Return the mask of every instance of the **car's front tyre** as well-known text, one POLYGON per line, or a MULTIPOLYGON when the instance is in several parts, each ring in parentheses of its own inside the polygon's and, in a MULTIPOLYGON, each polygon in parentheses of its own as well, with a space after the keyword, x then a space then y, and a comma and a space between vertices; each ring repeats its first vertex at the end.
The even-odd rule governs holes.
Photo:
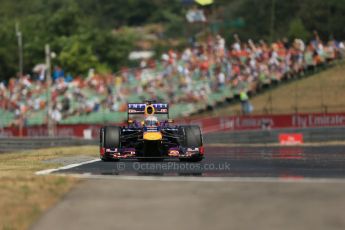
POLYGON ((118 159, 115 159, 104 150, 109 149, 120 148, 120 144, 121 144, 120 140, 121 134, 121 128, 117 126, 105 126, 107 127, 102 127, 100 130, 100 158, 101 160, 106 162, 113 161, 118 161, 118 159))

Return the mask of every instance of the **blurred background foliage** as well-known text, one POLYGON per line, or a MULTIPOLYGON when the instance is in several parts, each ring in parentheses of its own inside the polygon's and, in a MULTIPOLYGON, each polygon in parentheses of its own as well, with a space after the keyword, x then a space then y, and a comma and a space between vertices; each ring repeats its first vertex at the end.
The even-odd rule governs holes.
POLYGON ((0 0, 0 79, 4 80, 15 75, 18 70, 18 52, 15 26, 17 22, 23 35, 24 65, 25 72, 29 73, 36 64, 44 62, 44 44, 49 43, 56 55, 54 62, 73 74, 86 74, 89 68, 94 68, 100 72, 114 72, 123 66, 130 66, 128 55, 130 51, 144 49, 156 50, 157 56, 164 50, 174 47, 182 47, 196 34, 206 31, 210 33, 220 33, 226 38, 227 42, 232 42, 234 32, 239 34, 242 39, 263 39, 268 41, 287 37, 291 39, 295 37, 310 39, 316 29, 324 40, 329 38, 344 39, 345 35, 345 19, 343 15, 345 11, 345 0, 229 0, 215 0, 213 5, 202 7, 208 19, 208 23, 194 24, 188 24, 185 18, 186 10, 197 6, 192 4, 187 0, 54 0, 0 0))

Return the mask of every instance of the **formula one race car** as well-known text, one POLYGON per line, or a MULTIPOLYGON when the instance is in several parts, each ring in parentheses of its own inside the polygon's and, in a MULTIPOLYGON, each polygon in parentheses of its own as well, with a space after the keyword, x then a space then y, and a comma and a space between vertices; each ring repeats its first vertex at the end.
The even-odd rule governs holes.
POLYGON ((204 155, 204 151, 202 134, 199 126, 191 125, 173 125, 173 120, 169 120, 169 108, 168 104, 162 103, 156 103, 153 101, 148 101, 145 103, 128 103, 128 125, 123 127, 117 126, 105 126, 100 129, 100 158, 104 161, 115 161, 121 159, 135 158, 141 160, 159 160, 169 158, 175 158, 181 161, 197 162, 202 160, 204 155), (166 116, 166 119, 160 119, 161 116, 166 116), (132 116, 136 116, 133 120, 132 116), (141 118, 141 120, 136 120, 141 118))

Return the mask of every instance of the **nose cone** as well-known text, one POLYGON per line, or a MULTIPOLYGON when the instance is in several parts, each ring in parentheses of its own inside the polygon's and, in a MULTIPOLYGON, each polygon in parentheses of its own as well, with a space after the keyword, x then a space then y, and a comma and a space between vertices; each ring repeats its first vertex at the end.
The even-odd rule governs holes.
POLYGON ((160 140, 162 139, 162 135, 161 132, 146 132, 143 134, 143 138, 144 140, 155 141, 160 140))

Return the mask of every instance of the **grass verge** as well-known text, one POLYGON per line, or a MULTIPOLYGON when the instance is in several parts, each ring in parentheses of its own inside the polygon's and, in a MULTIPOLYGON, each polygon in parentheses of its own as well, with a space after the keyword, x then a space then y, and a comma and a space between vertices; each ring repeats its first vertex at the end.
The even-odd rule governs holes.
MULTIPOLYGON (((254 107, 254 114, 263 114, 267 113, 278 114, 289 114, 297 112, 301 113, 334 112, 345 112, 345 63, 339 63, 334 67, 311 76, 294 80, 278 86, 254 97, 250 99, 251 102, 254 107)), ((214 111, 208 113, 208 115, 217 116, 225 115, 240 114, 241 108, 241 103, 230 105, 215 109, 214 111)))
POLYGON ((28 229, 31 224, 38 219, 41 214, 56 203, 63 195, 71 189, 73 185, 77 183, 78 179, 70 177, 61 177, 52 175, 44 176, 38 176, 34 175, 35 172, 43 169, 59 167, 60 164, 45 163, 44 160, 79 155, 94 156, 96 159, 98 150, 96 146, 86 146, 82 147, 64 147, 13 153, 4 154, 0 154, 0 229, 5 230, 28 229))

